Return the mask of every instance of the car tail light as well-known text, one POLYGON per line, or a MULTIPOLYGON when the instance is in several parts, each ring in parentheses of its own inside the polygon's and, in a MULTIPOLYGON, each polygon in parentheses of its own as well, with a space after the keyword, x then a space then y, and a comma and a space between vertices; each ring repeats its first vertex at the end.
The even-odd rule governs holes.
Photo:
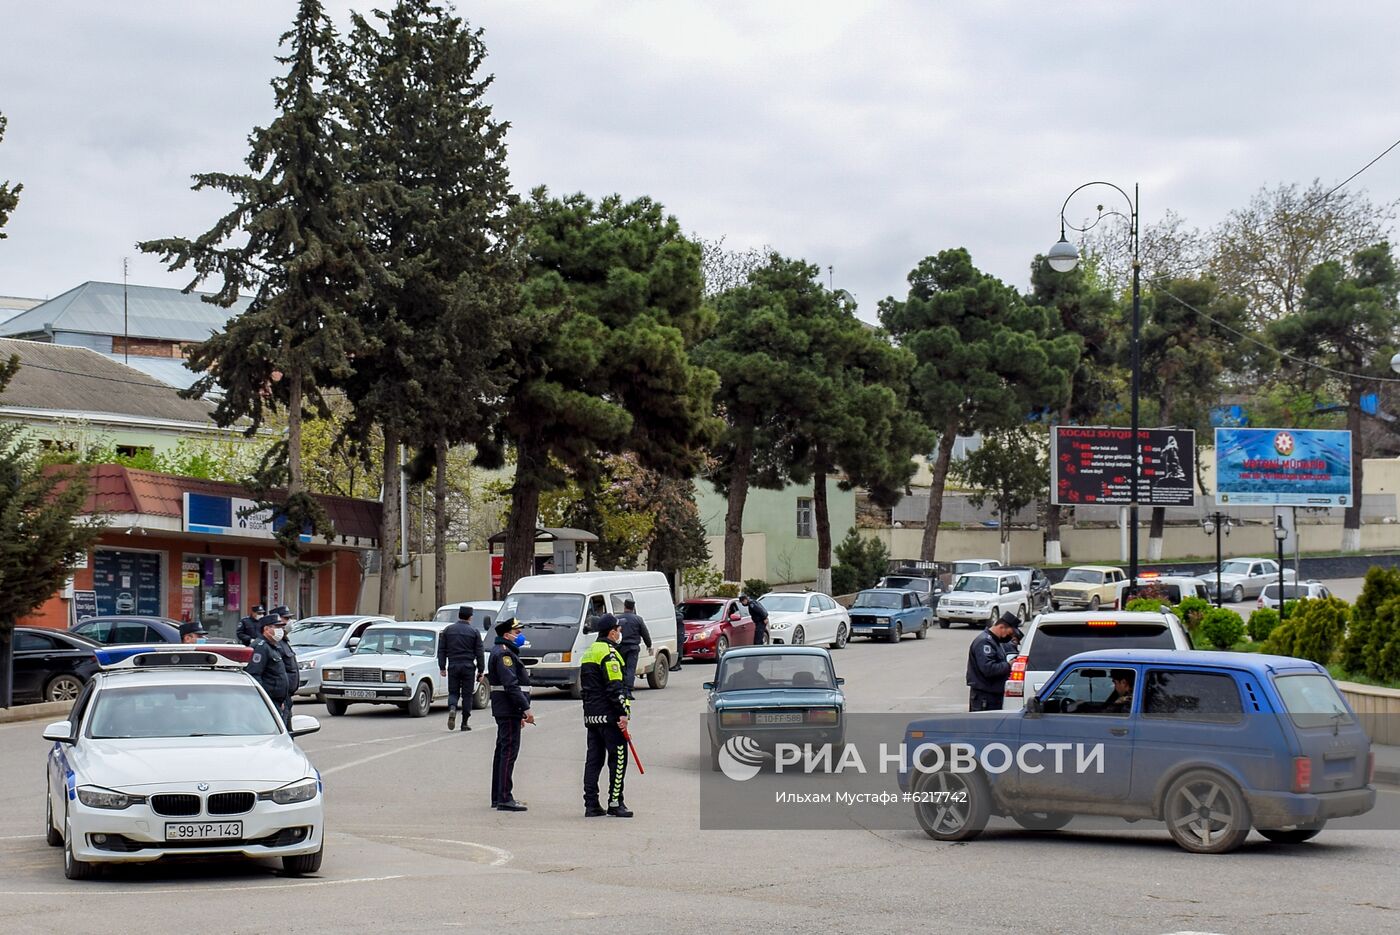
POLYGON ((1293 759, 1293 782, 1292 791, 1296 793, 1305 793, 1310 791, 1312 766, 1311 758, 1307 756, 1298 756, 1293 759))
POLYGON ((743 726, 751 724, 753 717, 752 712, 746 711, 736 711, 734 712, 721 712, 720 717, 720 724, 727 727, 734 726, 743 726))
POLYGON ((1114 627, 1117 625, 1117 621, 1111 620, 1090 620, 1085 622, 1088 627, 1114 627))
POLYGON ((819 724, 834 724, 838 723, 838 717, 837 710, 833 708, 825 708, 823 709, 814 709, 807 712, 806 719, 808 723, 819 724))
POLYGON ((1022 655, 1014 659, 1004 690, 1004 696, 1019 697, 1024 695, 1025 672, 1028 660, 1028 656, 1022 655))

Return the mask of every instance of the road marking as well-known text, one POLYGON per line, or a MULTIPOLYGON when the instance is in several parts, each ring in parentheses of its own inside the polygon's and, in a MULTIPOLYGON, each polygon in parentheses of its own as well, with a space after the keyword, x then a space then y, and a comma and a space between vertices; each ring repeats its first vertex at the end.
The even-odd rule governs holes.
POLYGON ((16 835, 12 836, 0 836, 0 840, 36 840, 42 837, 42 835, 16 835))
MULTIPOLYGON (((199 887, 202 892, 231 892, 255 890, 305 888, 387 881, 407 878, 407 873, 389 876, 332 880, 305 881, 290 883, 276 883, 207 887, 199 887)), ((171 885, 142 886, 138 888, 114 889, 93 889, 85 887, 59 891, 0 891, 2 896, 56 896, 70 898, 80 895, 104 895, 149 893, 155 890, 177 889, 184 891, 190 888, 190 882, 182 881, 171 885)))
POLYGON ((430 838, 411 836, 372 834, 366 834, 362 836, 370 839, 419 841, 429 843, 440 843, 480 849, 495 856, 488 866, 501 866, 513 859, 513 854, 504 849, 475 842, 446 839, 430 838))
POLYGON ((327 751, 372 744, 379 744, 424 736, 420 733, 401 735, 389 737, 374 738, 366 740, 311 747, 302 747, 308 754, 317 753, 322 753, 327 751))
POLYGON ((439 742, 453 735, 445 732, 430 739, 417 743, 399 747, 346 763, 327 768, 320 771, 323 776, 371 762, 376 760, 395 755, 420 747, 439 742))

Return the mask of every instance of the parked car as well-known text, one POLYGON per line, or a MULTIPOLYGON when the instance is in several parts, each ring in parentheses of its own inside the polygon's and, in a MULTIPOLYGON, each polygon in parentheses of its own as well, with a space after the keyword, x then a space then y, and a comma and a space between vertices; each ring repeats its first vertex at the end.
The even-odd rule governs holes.
POLYGON ((889 588, 866 589, 858 593, 850 607, 851 635, 883 639, 889 642, 898 642, 906 633, 913 633, 917 639, 925 639, 933 618, 933 611, 923 603, 916 592, 889 588))
POLYGON ((752 645, 754 641, 754 624, 744 607, 736 599, 707 597, 687 600, 678 605, 684 628, 685 638, 683 657, 710 660, 721 658, 732 647, 752 645))
POLYGON ((459 619, 459 611, 462 606, 470 606, 473 610, 473 621, 482 628, 483 632, 490 632, 493 628, 503 602, 483 600, 479 601, 463 601, 446 604, 436 610, 433 619, 438 622, 451 623, 459 619))
POLYGON ((1002 567, 1001 561, 997 559, 965 559, 951 562, 951 575, 950 582, 955 582, 957 578, 964 574, 995 569, 1002 567))
POLYGON ((13 633, 13 672, 12 691, 16 702, 55 702, 75 700, 85 684, 99 668, 93 651, 101 644, 75 633, 35 627, 15 627, 13 633))
POLYGON ((261 687, 244 670, 248 649, 224 644, 202 651, 150 645, 134 653, 98 648, 102 669, 89 680, 65 720, 47 725, 42 736, 52 744, 47 759, 44 829, 47 844, 63 848, 64 875, 73 881, 97 876, 103 864, 206 857, 280 858, 285 874, 315 873, 322 864, 324 817, 321 776, 292 739, 319 730, 317 719, 296 714, 287 728, 261 687))
POLYGON ((706 718, 711 745, 711 767, 720 771, 722 751, 752 767, 778 743, 842 745, 844 738, 845 697, 841 687, 844 680, 837 677, 829 650, 811 646, 769 646, 736 647, 724 655, 717 667, 715 681, 702 683, 708 693, 706 718))
MULTIPOLYGON (((328 712, 334 716, 343 716, 351 703, 396 704, 411 717, 422 717, 428 714, 434 701, 445 698, 447 683, 440 675, 436 657, 438 637, 448 624, 436 621, 420 622, 393 622, 374 624, 365 630, 355 650, 349 657, 323 669, 321 690, 328 712)), ((473 708, 483 707, 482 694, 479 690, 473 699, 473 708)))
POLYGON ((392 618, 380 616, 338 615, 309 617, 292 623, 287 638, 297 657, 300 671, 300 683, 296 694, 300 696, 314 696, 321 702, 325 701, 320 692, 322 672, 326 666, 349 656, 357 646, 365 630, 372 624, 392 622, 392 618))
POLYGON ((936 609, 938 601, 951 583, 951 566, 946 563, 907 559, 890 561, 887 574, 877 582, 876 587, 908 590, 916 592, 923 603, 931 609, 936 609))
MULTIPOLYGON (((167 643, 180 643, 180 622, 166 618, 147 616, 104 616, 88 618, 76 624, 67 631, 104 645, 167 643)), ((206 636, 207 643, 233 643, 230 639, 206 636)))
MULTIPOLYGON (((1310 580, 1302 583, 1285 583, 1283 590, 1284 602, 1302 599, 1320 599, 1330 597, 1331 591, 1317 580, 1310 580)), ((1257 601, 1257 607, 1279 610, 1282 602, 1278 599, 1279 587, 1276 581, 1264 587, 1257 601)))
POLYGON ((915 793, 916 820, 929 836, 942 841, 965 841, 981 833, 990 815, 1007 816, 1028 828, 1047 832, 1065 826, 1077 813, 1163 821, 1176 844, 1192 853, 1223 853, 1239 847, 1253 826, 1269 841, 1295 844, 1311 839, 1333 818, 1363 814, 1374 807, 1376 794, 1370 783, 1374 763, 1369 740, 1326 670, 1306 660, 1268 655, 1160 650, 1107 651, 1079 654, 1065 660, 1041 692, 1024 709, 926 717, 907 725, 900 787, 915 793), (1098 768, 1074 769, 1068 756, 1059 768, 1037 756, 1038 771, 1022 767, 995 771, 981 768, 980 752, 989 747, 1015 748, 1017 757, 1050 743, 1100 748, 1098 768), (955 743, 971 746, 973 769, 958 768, 944 752, 955 743), (1128 684, 1126 696, 1114 684, 1128 684))
POLYGON ((1126 575, 1120 567, 1086 565, 1069 568, 1062 580, 1051 587, 1051 610, 1074 610, 1078 609, 1097 610, 1103 607, 1117 608, 1121 605, 1122 593, 1127 585, 1126 575))
POLYGON ((1001 567, 1001 571, 1015 572, 1021 577, 1025 589, 1029 597, 1028 610, 1029 614, 1033 615, 1049 608, 1051 587, 1050 579, 1039 569, 1028 566, 1009 565, 1001 567))
POLYGON ((1167 611, 1156 613, 1115 611, 1101 612, 1058 612, 1042 614, 1032 621, 1020 643, 1019 650, 1012 660, 1012 669, 1004 689, 1004 697, 1021 702, 1035 695, 1065 659, 1079 653, 1102 649, 1162 649, 1193 650, 1189 635, 1175 615, 1167 611))
POLYGON ((1187 574, 1144 572, 1139 575, 1133 597, 1156 597, 1174 606, 1189 597, 1213 600, 1213 585, 1209 590, 1204 579, 1198 576, 1187 574))
MULTIPOLYGON (((1230 602, 1239 603, 1249 597, 1257 597, 1266 585, 1278 582, 1280 570, 1278 564, 1273 559, 1253 558, 1234 558, 1221 563, 1219 576, 1222 592, 1230 602)), ((1295 575, 1291 569, 1283 569, 1284 582, 1295 581, 1295 575)), ((1209 588, 1214 594, 1214 581, 1211 575, 1209 588)))
POLYGON ((780 645, 826 645, 839 650, 847 644, 851 630, 851 622, 848 612, 827 595, 816 592, 771 592, 762 596, 761 603, 769 613, 768 632, 770 643, 780 645))
POLYGON ((996 569, 962 574, 955 580, 953 588, 940 600, 937 612, 940 627, 946 629, 954 622, 966 623, 971 626, 984 628, 1005 613, 1011 613, 1022 621, 1027 620, 1030 597, 1025 588, 1024 580, 1019 574, 996 569))

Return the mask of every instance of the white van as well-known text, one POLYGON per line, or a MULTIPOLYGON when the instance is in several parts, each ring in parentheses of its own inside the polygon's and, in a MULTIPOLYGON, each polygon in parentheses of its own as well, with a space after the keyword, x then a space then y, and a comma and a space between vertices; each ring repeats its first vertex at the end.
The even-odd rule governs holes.
POLYGON ((667 685, 669 667, 679 658, 676 640, 676 614, 667 580, 661 572, 618 572, 614 571, 529 576, 518 580, 502 604, 498 619, 513 617, 523 625, 526 642, 520 653, 523 662, 530 667, 531 686, 558 687, 579 695, 579 662, 596 637, 589 630, 593 621, 605 613, 622 614, 625 599, 635 600, 637 614, 644 619, 653 643, 652 653, 643 644, 637 667, 637 676, 645 676, 650 687, 659 690, 667 685))

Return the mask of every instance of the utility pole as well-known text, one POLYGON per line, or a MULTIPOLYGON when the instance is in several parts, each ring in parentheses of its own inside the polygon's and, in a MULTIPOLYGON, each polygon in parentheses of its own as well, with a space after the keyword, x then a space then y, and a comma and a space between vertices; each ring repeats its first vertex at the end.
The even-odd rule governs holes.
POLYGON ((124 257, 122 262, 123 268, 123 309, 124 331, 124 363, 129 364, 129 352, 130 344, 129 331, 128 286, 129 258, 124 257))

